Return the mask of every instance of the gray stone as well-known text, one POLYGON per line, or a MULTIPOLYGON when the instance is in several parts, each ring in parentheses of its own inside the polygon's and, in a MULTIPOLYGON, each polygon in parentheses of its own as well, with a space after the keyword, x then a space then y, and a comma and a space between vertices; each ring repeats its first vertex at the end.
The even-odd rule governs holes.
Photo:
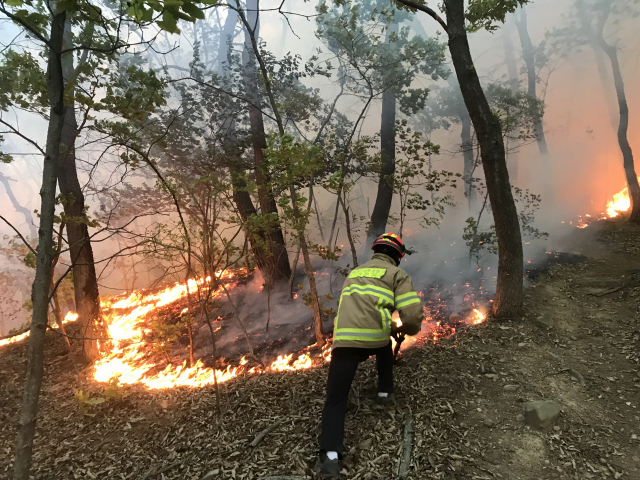
POLYGON ((525 421, 525 416, 521 414, 519 414, 518 416, 517 414, 516 420, 521 423, 525 421))
POLYGON ((535 428, 546 428, 550 426, 558 416, 560 413, 561 409, 560 405, 553 401, 533 401, 525 404, 524 411, 525 422, 529 425, 535 428))
POLYGON ((517 385, 505 385, 504 388, 505 392, 506 391, 512 392, 518 390, 519 386, 517 385))

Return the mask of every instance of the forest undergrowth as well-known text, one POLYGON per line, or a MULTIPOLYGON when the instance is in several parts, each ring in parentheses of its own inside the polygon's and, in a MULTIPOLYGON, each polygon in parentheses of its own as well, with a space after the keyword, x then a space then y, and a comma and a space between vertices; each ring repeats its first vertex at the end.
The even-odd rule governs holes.
MULTIPOLYGON (((405 420, 411 414, 415 428, 410 479, 535 479, 640 478, 640 413, 637 406, 640 389, 640 227, 608 220, 577 231, 567 241, 571 253, 584 254, 586 261, 570 265, 556 265, 527 286, 523 318, 472 326, 447 339, 421 344, 406 351, 395 370, 398 404, 393 408, 379 410, 372 400, 376 378, 374 361, 362 365, 354 382, 346 425, 346 454, 342 479, 395 479, 402 457, 405 420), (554 425, 541 432, 519 421, 525 401, 554 400, 563 408, 554 425)), ((47 335, 47 363, 35 444, 33 478, 40 479, 253 479, 266 478, 296 480, 315 478, 316 448, 328 366, 308 370, 248 376, 222 384, 223 417, 217 420, 213 388, 149 391, 137 386, 122 386, 115 400, 95 405, 83 416, 73 392, 81 388, 90 395, 104 392, 104 386, 91 380, 90 369, 77 371, 60 336, 47 335)), ((0 350, 0 374, 5 380, 0 390, 0 478, 9 478, 26 361, 26 342, 0 350)))

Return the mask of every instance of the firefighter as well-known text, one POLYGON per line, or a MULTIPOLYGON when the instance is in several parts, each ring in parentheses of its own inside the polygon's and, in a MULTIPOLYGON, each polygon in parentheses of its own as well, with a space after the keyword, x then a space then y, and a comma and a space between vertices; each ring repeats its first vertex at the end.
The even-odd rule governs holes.
POLYGON ((348 394, 359 363, 375 355, 378 374, 378 391, 376 402, 381 405, 392 405, 395 400, 393 389, 393 354, 390 336, 415 335, 420 331, 423 314, 422 304, 407 273, 398 267, 405 254, 405 247, 401 239, 393 233, 387 233, 380 236, 372 245, 373 255, 370 261, 352 271, 344 283, 334 327, 332 354, 327 381, 327 396, 322 416, 322 430, 320 438, 320 472, 325 477, 338 476, 340 471, 339 462, 343 452, 344 424, 348 394), (398 328, 392 320, 392 313, 398 310, 402 325, 398 328))

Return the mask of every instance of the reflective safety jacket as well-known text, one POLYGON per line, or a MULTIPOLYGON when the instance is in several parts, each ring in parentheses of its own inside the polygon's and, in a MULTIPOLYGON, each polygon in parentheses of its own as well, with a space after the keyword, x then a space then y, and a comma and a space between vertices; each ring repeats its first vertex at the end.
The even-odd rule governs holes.
POLYGON ((420 299, 414 289, 411 279, 407 273, 396 266, 394 261, 387 255, 376 253, 367 263, 353 270, 345 281, 334 326, 333 347, 379 348, 388 344, 391 331, 392 315, 395 310, 399 311, 403 332, 412 336, 419 332, 424 314, 420 299))

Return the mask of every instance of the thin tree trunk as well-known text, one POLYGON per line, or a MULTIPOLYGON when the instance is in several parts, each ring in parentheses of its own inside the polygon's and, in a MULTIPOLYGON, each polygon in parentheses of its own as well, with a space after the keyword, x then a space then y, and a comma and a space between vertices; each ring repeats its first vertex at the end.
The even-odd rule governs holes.
POLYGON ((227 16, 222 30, 220 34, 220 42, 218 48, 216 70, 218 74, 223 74, 224 63, 227 62, 229 49, 229 42, 232 42, 235 31, 238 16, 236 11, 230 8, 227 8, 227 16))
POLYGON ((343 207, 343 211, 345 215, 347 235, 352 255, 353 263, 353 268, 357 268, 358 264, 357 253, 355 243, 352 235, 351 228, 349 208, 346 205, 344 196, 341 201, 343 207))
POLYGON ((592 27, 589 15, 589 10, 582 0, 577 0, 577 13, 587 38, 589 44, 593 50, 602 90, 605 97, 605 101, 609 114, 611 124, 614 129, 617 129, 619 125, 619 113, 615 108, 613 99, 610 94, 611 77, 610 76, 604 60, 605 53, 601 50, 597 36, 592 27))
POLYGON ((44 370, 44 344, 47 325, 52 261, 53 261, 53 232, 55 208, 57 169, 65 111, 64 100, 64 82, 61 61, 61 55, 66 13, 52 13, 47 65, 47 85, 50 108, 46 147, 46 153, 43 164, 39 234, 35 277, 32 289, 32 299, 33 307, 29 341, 27 369, 25 379, 25 387, 19 420, 14 467, 14 480, 28 480, 32 459, 33 442, 35 433, 39 398, 44 370))
MULTIPOLYGON (((516 22, 521 44, 527 72, 527 76, 528 96, 536 100, 538 99, 536 90, 537 80, 537 75, 535 63, 535 50, 530 37, 528 29, 528 21, 526 8, 522 7, 519 10, 519 16, 516 22)), ((543 126, 543 111, 536 113, 536 121, 534 124, 534 131, 541 156, 548 161, 549 152, 543 126)))
POLYGON ((4 186, 8 197, 12 204, 16 212, 23 215, 27 224, 29 228, 30 234, 29 240, 33 241, 38 237, 38 233, 31 212, 28 208, 23 207, 17 200, 12 190, 9 180, 0 171, 0 181, 4 186))
MULTIPOLYGON (((67 221, 67 235, 71 260, 73 264, 74 295, 79 322, 84 339, 82 348, 85 359, 90 362, 100 357, 98 341, 94 338, 108 338, 108 332, 101 316, 97 278, 85 211, 84 197, 77 173, 75 150, 75 143, 78 127, 75 115, 75 103, 72 101, 66 104, 64 126, 62 132, 62 148, 59 161, 58 185, 64 199, 63 206, 67 221)), ((74 70, 73 53, 68 53, 62 56, 63 73, 65 80, 71 77, 74 70)), ((65 48, 72 48, 71 26, 68 22, 65 26, 65 48)))
POLYGON ((611 63, 612 70, 619 108, 620 116, 618 131, 618 143, 623 156, 623 162, 631 203, 631 213, 629 221, 633 223, 640 223, 640 186, 637 175, 635 170, 633 152, 628 139, 629 113, 629 109, 626 97, 624 82, 618 58, 617 50, 616 46, 608 44, 602 34, 602 29, 599 29, 598 35, 599 45, 608 57, 611 63))
POLYGON ((62 248, 62 240, 65 223, 61 223, 59 230, 58 238, 57 242, 56 253, 53 259, 51 270, 50 288, 52 291, 56 322, 68 345, 71 346, 69 337, 67 336, 63 322, 59 299, 57 290, 54 292, 54 282, 55 268, 59 259, 62 248))
POLYGON ((216 407, 218 422, 220 419, 221 411, 221 407, 219 385, 217 379, 217 348, 215 336, 215 331, 213 327, 205 301, 203 308, 205 315, 208 327, 210 331, 212 342, 213 369, 214 383, 214 388, 216 400, 216 407))
MULTIPOLYGON (((245 52, 247 52, 247 40, 249 40, 255 57, 259 64, 261 76, 256 78, 261 78, 264 87, 277 124, 280 137, 284 137, 285 133, 284 125, 272 89, 268 71, 259 51, 257 40, 258 36, 258 0, 248 0, 247 5, 248 16, 241 9, 240 1, 236 0, 240 16, 245 27, 245 52)), ((322 347, 325 343, 325 339, 322 333, 322 321, 315 279, 310 259, 309 252, 304 233, 304 227, 297 232, 298 239, 303 255, 306 273, 308 278, 314 316, 314 321, 317 344, 322 347)), ((289 190, 293 213, 296 223, 300 224, 301 217, 298 205, 295 187, 292 183, 289 190)), ((287 267, 289 266, 287 258, 287 267)))
MULTIPOLYGON (((321 347, 325 345, 325 338, 322 329, 322 320, 314 272, 311 264, 309 252, 304 232, 304 230, 298 230, 298 240, 302 251, 305 268, 309 284, 315 331, 316 341, 317 345, 321 347)), ((300 215, 299 208, 297 202, 295 189, 293 185, 290 186, 290 193, 294 217, 299 223, 300 215)))
POLYGON ((368 233, 368 237, 375 238, 385 233, 393 199, 393 182, 395 170, 395 130, 396 108, 396 95, 394 91, 390 89, 383 93, 382 100, 381 129, 381 143, 382 161, 380 173, 376 200, 371 217, 371 227, 368 233))
MULTIPOLYGON (((516 94, 520 89, 520 82, 515 51, 512 39, 513 23, 514 14, 508 16, 502 30, 502 37, 510 88, 516 94)), ((517 181, 519 170, 519 156, 517 151, 509 153, 508 148, 506 151, 508 170, 512 181, 517 181)), ((504 146, 509 147, 508 144, 504 146)))
POLYGON ((513 30, 512 15, 508 15, 505 23, 502 29, 502 38, 505 55, 505 60, 509 81, 509 86, 513 92, 517 92, 520 88, 519 75, 517 65, 517 61, 513 44, 512 35, 513 30))
POLYGON ((273 221, 266 228, 264 235, 269 241, 269 252, 268 261, 271 268, 267 269, 271 276, 267 281, 274 282, 281 280, 287 280, 291 274, 291 270, 281 227, 279 221, 277 206, 271 188, 269 176, 263 164, 264 158, 264 150, 267 146, 266 137, 262 112, 253 105, 261 105, 259 80, 260 76, 255 67, 255 59, 260 52, 256 52, 253 43, 259 36, 258 4, 256 0, 252 0, 247 3, 247 11, 246 20, 253 32, 248 32, 245 25, 245 42, 243 53, 245 93, 252 104, 248 106, 254 153, 255 175, 260 205, 260 212, 262 217, 271 216, 273 221))
POLYGON ((493 114, 482 88, 470 51, 465 23, 464 0, 445 0, 450 52, 460 85, 461 91, 480 144, 484 172, 495 224, 499 253, 499 259, 496 292, 493 308, 494 316, 501 317, 518 315, 522 307, 523 295, 523 252, 518 215, 512 193, 507 166, 501 126, 498 120, 493 114))
POLYGON ((461 109, 460 118, 462 127, 461 130, 461 143, 464 161, 464 169, 465 197, 467 198, 469 207, 470 209, 476 198, 476 190, 474 184, 475 159, 474 150, 471 132, 472 123, 467 111, 461 109))

